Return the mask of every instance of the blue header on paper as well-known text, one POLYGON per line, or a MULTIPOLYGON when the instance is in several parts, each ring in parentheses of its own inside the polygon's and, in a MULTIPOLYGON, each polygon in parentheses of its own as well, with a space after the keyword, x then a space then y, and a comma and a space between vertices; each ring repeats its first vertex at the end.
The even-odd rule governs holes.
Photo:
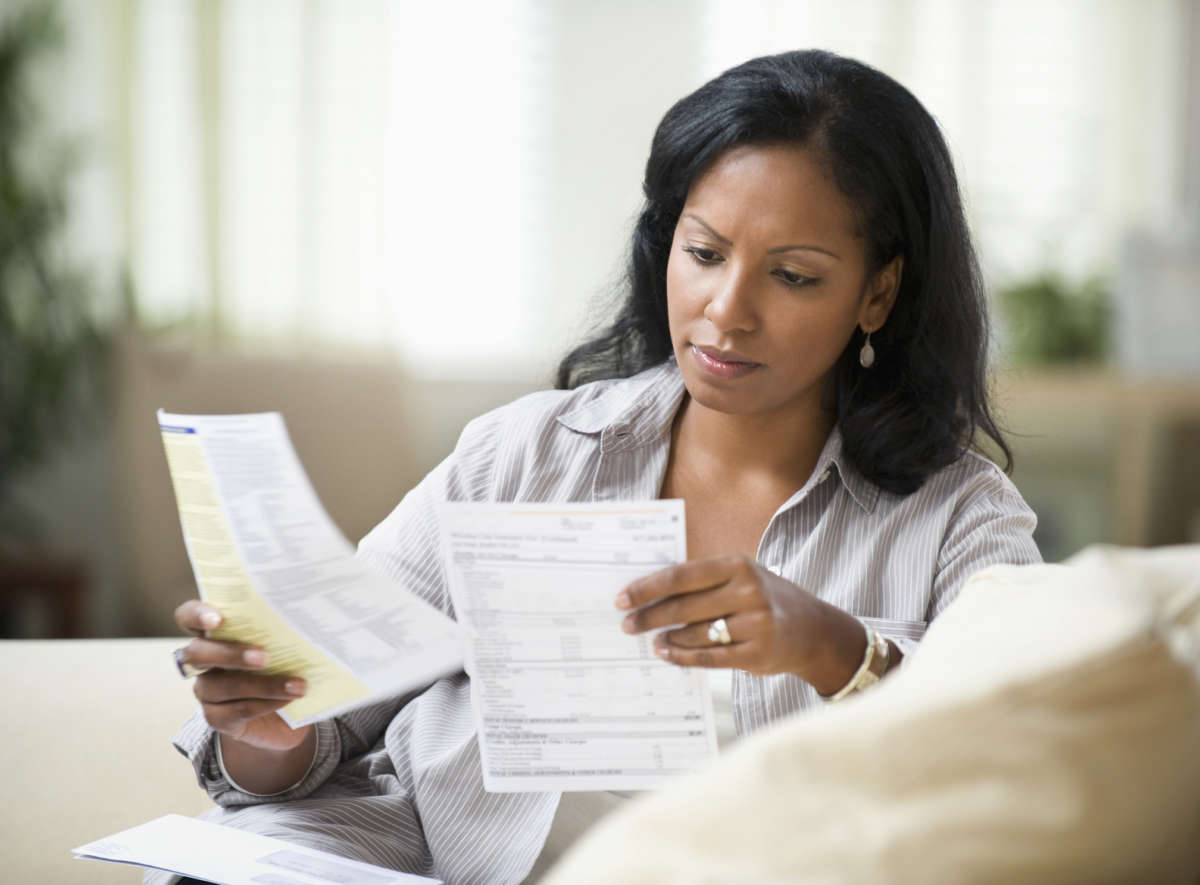
POLYGON ((195 434, 197 429, 190 427, 167 425, 160 425, 161 431, 165 433, 176 433, 195 434))

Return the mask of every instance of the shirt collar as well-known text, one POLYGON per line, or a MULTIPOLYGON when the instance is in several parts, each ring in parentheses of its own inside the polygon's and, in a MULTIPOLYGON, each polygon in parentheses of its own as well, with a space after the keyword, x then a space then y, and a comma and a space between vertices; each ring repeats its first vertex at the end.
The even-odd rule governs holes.
POLYGON ((601 435, 603 446, 618 450, 636 447, 656 440, 669 431, 686 390, 673 357, 624 381, 612 385, 600 395, 579 407, 558 417, 558 423, 576 432, 601 435))
POLYGON ((810 478, 803 488, 790 500, 788 504, 807 494, 810 488, 823 481, 832 473, 836 474, 841 483, 859 507, 868 514, 874 511, 880 492, 879 487, 869 481, 850 464, 844 452, 843 441, 839 428, 834 426, 823 448, 810 478))
MULTIPOLYGON (((673 356, 659 365, 611 386, 597 397, 557 418, 558 423, 576 432, 600 435, 602 448, 607 451, 622 451, 653 442, 668 433, 686 390, 673 356)), ((845 456, 840 430, 835 426, 827 439, 810 478, 783 507, 788 507, 808 494, 811 489, 834 473, 863 512, 872 513, 881 490, 852 467, 845 456)))

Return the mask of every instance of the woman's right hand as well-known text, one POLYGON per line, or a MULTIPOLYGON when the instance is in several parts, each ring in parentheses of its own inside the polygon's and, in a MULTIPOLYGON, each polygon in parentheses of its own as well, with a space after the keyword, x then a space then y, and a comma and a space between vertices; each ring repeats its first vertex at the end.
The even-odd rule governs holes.
POLYGON ((220 625, 222 616, 214 606, 197 599, 182 603, 174 612, 176 623, 194 637, 184 648, 185 662, 202 671, 195 679, 194 691, 209 725, 223 736, 223 748, 229 738, 260 750, 286 753, 305 743, 313 729, 312 724, 293 730, 275 711, 305 694, 306 687, 303 679, 257 672, 267 665, 266 655, 261 649, 238 643, 208 639, 206 634, 220 625))

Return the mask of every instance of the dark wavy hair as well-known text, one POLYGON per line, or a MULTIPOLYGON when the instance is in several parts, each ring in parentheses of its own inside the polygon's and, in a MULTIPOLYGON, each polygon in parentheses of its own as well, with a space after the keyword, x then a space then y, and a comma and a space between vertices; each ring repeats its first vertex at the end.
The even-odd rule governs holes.
POLYGON ((1013 457, 988 407, 986 365, 989 334, 985 293, 949 151, 935 120, 909 91, 888 76, 864 64, 823 51, 807 50, 757 58, 728 70, 673 105, 655 131, 643 183, 645 202, 633 232, 628 269, 628 293, 611 326, 573 350, 559 364, 556 386, 570 389, 593 380, 630 376, 672 355, 667 312, 666 269, 674 231, 691 185, 721 154, 739 145, 799 144, 812 149, 852 208, 871 276, 900 254, 904 261, 899 294, 885 325, 871 335, 877 361, 869 370, 858 365, 863 333, 857 330, 833 369, 833 389, 845 456, 860 473, 882 488, 902 495, 916 490, 932 472, 958 459, 982 432, 996 443, 1010 471, 1013 457))

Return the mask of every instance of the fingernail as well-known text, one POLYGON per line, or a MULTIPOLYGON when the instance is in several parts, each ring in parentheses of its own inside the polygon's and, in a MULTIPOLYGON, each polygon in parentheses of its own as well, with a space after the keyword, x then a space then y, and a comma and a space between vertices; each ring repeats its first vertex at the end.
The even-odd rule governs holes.
POLYGON ((300 679, 290 679, 285 684, 284 688, 286 693, 292 696, 299 697, 305 694, 306 687, 304 681, 300 679))
POLYGON ((616 607, 619 609, 629 609, 632 605, 632 601, 629 594, 625 591, 621 591, 616 598, 616 607))
POLYGON ((256 649, 248 650, 243 653, 243 661, 248 667, 260 668, 265 666, 267 662, 267 656, 265 652, 256 649))
POLYGON ((656 655, 665 660, 670 660, 672 653, 671 648, 660 646, 655 646, 654 651, 656 655))
POLYGON ((203 613, 200 617, 201 625, 206 629, 213 629, 220 625, 221 619, 219 614, 210 611, 203 613))
POLYGON ((633 617, 629 616, 622 620, 621 625, 622 630, 627 633, 636 633, 636 628, 633 617))

